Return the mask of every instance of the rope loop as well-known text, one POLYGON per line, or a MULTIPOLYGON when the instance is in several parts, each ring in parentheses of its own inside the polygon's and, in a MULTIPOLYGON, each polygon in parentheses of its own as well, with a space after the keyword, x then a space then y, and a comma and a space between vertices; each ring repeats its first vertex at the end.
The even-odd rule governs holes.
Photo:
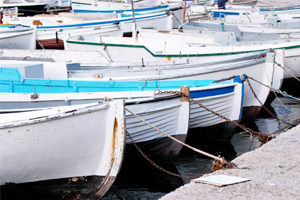
POLYGON ((222 160, 215 160, 213 161, 212 166, 211 172, 212 172, 222 169, 229 169, 238 168, 236 164, 231 162, 232 163, 227 163, 225 159, 223 157, 222 159, 220 155, 219 158, 222 160))

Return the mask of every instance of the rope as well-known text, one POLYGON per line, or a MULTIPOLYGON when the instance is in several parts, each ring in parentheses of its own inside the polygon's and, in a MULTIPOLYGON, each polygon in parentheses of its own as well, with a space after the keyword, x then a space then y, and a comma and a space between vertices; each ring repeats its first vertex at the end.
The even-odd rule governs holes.
POLYGON ((213 81, 212 83, 217 83, 222 82, 228 80, 234 79, 234 78, 239 76, 236 75, 228 78, 225 78, 213 81))
POLYGON ((250 77, 248 78, 248 75, 246 80, 250 88, 250 89, 252 92, 254 96, 261 105, 261 107, 262 107, 271 115, 277 119, 287 124, 292 125, 292 124, 281 119, 276 116, 268 109, 264 106, 257 96, 253 89, 253 88, 250 83, 249 79, 250 78, 253 80, 254 79, 250 77))
MULTIPOLYGON (((167 174, 178 177, 183 178, 181 177, 188 178, 195 178, 205 175, 203 174, 193 176, 183 175, 182 175, 171 172, 157 165, 156 163, 149 159, 149 157, 142 152, 142 151, 136 144, 132 138, 127 130, 126 129, 126 134, 127 134, 131 141, 139 152, 140 152, 143 157, 147 160, 154 166, 160 170, 167 173, 167 174)), ((205 174, 207 174, 206 172, 205 174)))
POLYGON ((172 11, 172 15, 175 17, 176 21, 180 24, 181 27, 182 25, 182 24, 178 19, 172 11))
POLYGON ((43 46, 39 40, 37 40, 37 41, 42 49, 45 50, 44 46, 43 46))
POLYGON ((300 82, 300 79, 299 79, 294 75, 288 71, 280 64, 275 61, 274 60, 275 64, 276 64, 280 67, 285 71, 291 75, 293 77, 300 82))
POLYGON ((288 97, 293 99, 298 100, 300 101, 300 99, 292 96, 293 95, 289 95, 284 91, 282 91, 278 89, 273 88, 262 83, 251 77, 247 76, 247 79, 250 79, 257 82, 258 83, 266 87, 267 87, 272 91, 280 94, 285 97, 288 97))
MULTIPOLYGON (((269 134, 262 134, 264 133, 254 131, 249 128, 246 128, 246 127, 242 125, 237 123, 238 122, 233 121, 226 117, 206 107, 200 103, 186 95, 178 92, 177 94, 185 97, 188 98, 194 103, 198 105, 202 108, 203 108, 209 112, 210 112, 215 115, 216 115, 230 123, 234 124, 234 125, 239 127, 247 132, 247 133, 252 134, 258 137, 259 141, 261 142, 261 146, 266 143, 270 140, 274 138, 276 138, 275 137, 269 134)), ((157 92, 154 94, 161 94, 176 93, 173 91, 161 91, 158 89, 154 91, 157 92)))
POLYGON ((285 109, 290 109, 286 107, 279 98, 275 92, 273 92, 276 97, 276 98, 285 109))
POLYGON ((182 142, 171 136, 165 133, 152 125, 140 117, 138 116, 127 108, 125 108, 127 111, 142 121, 148 125, 161 133, 171 139, 177 142, 182 145, 187 147, 194 151, 202 154, 219 161, 222 162, 225 160, 221 158, 205 152, 195 148, 182 142))

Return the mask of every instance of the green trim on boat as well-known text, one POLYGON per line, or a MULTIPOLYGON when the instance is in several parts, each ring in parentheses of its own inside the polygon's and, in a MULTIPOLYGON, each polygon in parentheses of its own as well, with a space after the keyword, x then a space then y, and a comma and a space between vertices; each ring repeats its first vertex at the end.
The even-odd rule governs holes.
MULTIPOLYGON (((88 42, 74 41, 70 41, 68 40, 65 42, 69 43, 78 44, 93 45, 104 46, 104 44, 106 45, 105 46, 125 47, 143 48, 148 52, 154 57, 194 57, 211 56, 230 55, 234 55, 238 54, 247 53, 257 52, 269 50, 271 48, 256 50, 244 51, 234 52, 216 53, 198 54, 162 54, 156 54, 151 51, 146 47, 143 45, 137 45, 119 44, 101 43, 88 42)), ((272 48, 275 49, 289 49, 300 48, 300 45, 295 45, 293 46, 284 47, 272 48)))

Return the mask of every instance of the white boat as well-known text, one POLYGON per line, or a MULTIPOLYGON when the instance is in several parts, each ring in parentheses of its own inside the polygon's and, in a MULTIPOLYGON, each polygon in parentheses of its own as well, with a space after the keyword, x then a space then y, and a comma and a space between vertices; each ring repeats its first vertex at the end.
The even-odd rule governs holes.
POLYGON ((35 31, 34 29, 27 26, 17 25, 0 25, 0 48, 13 49, 23 49, 34 50, 35 48, 35 31))
POLYGON ((68 50, 93 50, 101 52, 102 54, 111 59, 112 62, 124 61, 124 60, 128 61, 141 62, 142 60, 145 62, 150 61, 170 61, 175 60, 175 62, 188 58, 190 63, 213 59, 221 56, 232 55, 241 53, 262 51, 270 49, 292 49, 299 48, 299 40, 282 40, 280 43, 276 41, 270 41, 263 43, 246 44, 238 43, 235 45, 224 46, 218 43, 210 44, 204 43, 202 38, 199 43, 201 36, 189 34, 189 41, 182 37, 186 36, 178 34, 173 38, 169 31, 163 31, 141 30, 138 39, 132 38, 122 38, 110 37, 102 38, 100 43, 98 38, 88 35, 73 36, 66 40, 65 47, 68 50), (146 33, 152 32, 152 37, 147 36, 143 37, 144 32, 146 33))
MULTIPOLYGON (((9 98, 1 99, 1 113, 13 112, 17 112, 48 107, 68 105, 74 105, 102 101, 107 98, 120 99, 125 99, 126 108, 135 113, 151 124, 168 134, 184 142, 187 134, 189 118, 189 101, 182 101, 180 96, 172 94, 162 95, 154 95, 154 90, 159 87, 154 85, 155 81, 149 82, 146 86, 144 81, 138 82, 109 82, 87 81, 58 80, 42 79, 25 79, 27 83, 22 86, 17 84, 16 87, 25 86, 29 83, 29 88, 21 88, 17 89, 12 93, 7 93, 5 80, 16 80, 21 75, 12 72, 9 76, 5 75, 5 68, 2 68, 1 89, 1 96, 9 95, 9 98), (32 99, 30 94, 25 91, 31 87, 37 87, 38 98, 32 99), (44 84, 38 84, 42 82, 46 84, 50 83, 50 94, 44 84), (69 87, 65 82, 72 82, 73 86, 69 87), (35 84, 30 86, 30 82, 35 84), (76 84, 76 90, 73 89, 76 84)), ((126 129, 138 146, 153 160, 160 162, 172 162, 181 150, 182 145, 168 138, 126 111, 126 129)), ((128 156, 138 158, 137 155, 140 155, 133 146, 130 139, 127 137, 126 142, 129 151, 128 156)), ((180 86, 173 81, 173 85, 168 84, 164 88, 165 90, 174 88, 179 91, 180 86)), ((9 69, 13 70, 19 71, 15 69, 9 69)))
MULTIPOLYGON (((66 17, 60 17, 48 15, 43 16, 27 17, 26 18, 4 17, 3 20, 4 23, 18 23, 29 26, 35 26, 37 33, 36 39, 38 44, 36 45, 40 48, 46 48, 63 49, 64 47, 63 40, 67 37, 74 35, 83 34, 90 34, 95 36, 99 38, 103 36, 115 36, 119 37, 126 33, 132 33, 132 26, 133 16, 98 20, 84 21, 81 19, 77 19, 66 17)), ((164 12, 160 13, 153 13, 142 15, 135 16, 135 27, 137 31, 141 28, 172 28, 172 16, 169 16, 164 12)))
MULTIPOLYGON (((219 79, 226 78, 243 73, 255 79, 264 84, 274 88, 279 89, 283 80, 283 69, 276 65, 274 61, 283 64, 283 50, 277 50, 276 54, 272 53, 264 53, 260 54, 258 53, 247 56, 248 55, 241 55, 240 59, 244 61, 235 62, 227 60, 223 58, 218 61, 207 62, 196 64, 188 64, 163 66, 135 67, 129 67, 127 70, 126 67, 116 67, 114 70, 111 66, 102 70, 95 69, 90 71, 80 70, 79 71, 73 70, 69 70, 69 78, 77 79, 82 78, 98 80, 168 80, 176 80, 180 79, 182 80, 186 79, 190 80, 195 79, 219 79)), ((254 96, 250 89, 246 84, 244 93, 243 110, 243 119, 253 119, 259 112, 261 108, 260 104, 254 96)), ((265 103, 268 97, 269 93, 272 93, 269 88, 255 82, 251 81, 252 86, 261 103, 265 103)))
MULTIPOLYGON (((258 52, 226 56, 204 60, 198 63, 193 63, 187 64, 188 59, 182 59, 183 63, 177 62, 166 63, 161 65, 145 62, 143 67, 141 62, 135 63, 135 64, 124 62, 111 63, 107 66, 99 64, 92 64, 71 66, 65 69, 55 72, 58 68, 53 67, 49 76, 45 74, 44 78, 53 78, 53 74, 60 74, 70 79, 79 80, 92 80, 107 81, 111 80, 118 81, 134 81, 157 80, 182 80, 205 79, 218 79, 227 78, 239 74, 246 74, 265 84, 273 87, 279 89, 283 78, 283 69, 274 64, 274 60, 278 63, 283 65, 283 50, 276 50, 275 53, 258 52), (89 65, 94 67, 88 67, 89 65)), ((247 118, 251 119, 255 117, 261 108, 260 104, 254 97, 248 86, 246 84, 245 89, 243 105, 243 118, 247 118)), ((269 89, 257 83, 253 83, 253 87, 261 102, 265 102, 270 91, 269 89)), ((17 54, 24 57, 20 57, 21 60, 32 52, 33 51, 26 51, 6 50, 2 53, 8 59, 13 59, 12 55, 17 54)), ((35 55, 37 58, 42 57, 46 57, 45 53, 41 51, 37 51, 35 55), (42 53, 38 56, 38 52, 42 53)), ((4 67, 14 63, 11 61, 1 61, 1 65, 4 67)))
POLYGON ((0 114, 0 140, 1 150, 0 154, 1 164, 1 178, 0 182, 1 188, 1 197, 10 199, 21 198, 34 198, 71 199, 79 197, 83 199, 94 198, 100 198, 106 193, 113 183, 121 167, 123 159, 125 147, 125 130, 124 107, 123 99, 110 102, 98 103, 79 105, 50 108, 36 111, 29 111, 5 114, 0 114))
MULTIPOLYGON (((74 13, 121 13, 127 15, 132 15, 132 7, 130 3, 129 4, 125 3, 104 2, 97 2, 96 5, 88 5, 72 4, 72 9, 74 13)), ((157 12, 164 12, 169 11, 169 6, 167 5, 159 5, 157 6, 147 6, 143 7, 139 6, 134 6, 134 14, 136 15, 147 14, 157 12)))
POLYGON ((284 60, 286 67, 284 74, 284 79, 291 78, 291 72, 295 77, 300 77, 300 70, 298 66, 300 59, 300 34, 299 29, 292 29, 270 28, 261 26, 249 25, 240 25, 236 24, 204 21, 198 22, 192 22, 187 24, 183 26, 183 32, 187 32, 200 31, 203 35, 212 34, 216 35, 215 31, 219 32, 218 33, 218 37, 217 43, 223 46, 249 46, 253 45, 258 47, 259 46, 264 47, 262 46, 269 45, 270 48, 276 48, 276 45, 282 44, 282 46, 285 50, 284 60), (208 29, 211 31, 206 31, 208 29), (291 46, 288 44, 293 44, 291 46))
POLYGON ((70 51, 60 50, 30 50, 8 49, 0 49, 0 62, 7 64, 19 64, 14 61, 20 61, 22 65, 22 61, 32 62, 33 65, 35 61, 43 62, 43 71, 47 74, 47 78, 54 79, 58 78, 63 79, 67 78, 67 68, 60 69, 64 70, 59 73, 53 74, 53 76, 48 76, 51 71, 57 71, 61 67, 60 62, 64 65, 69 64, 75 64, 73 65, 79 64, 82 66, 109 66, 112 64, 110 60, 97 51, 76 51, 68 50, 70 51))
MULTIPOLYGON (((185 2, 183 1, 162 0, 148 1, 150 0, 144 1, 133 1, 134 10, 137 15, 142 14, 153 12, 162 11, 171 11, 173 18, 173 28, 179 28, 181 24, 183 24, 187 20, 186 15, 190 8, 190 6, 194 4, 194 1, 189 0, 185 2)), ((75 13, 81 12, 81 13, 85 12, 94 13, 110 13, 108 12, 122 13, 127 16, 132 14, 132 8, 131 3, 126 1, 118 2, 112 1, 108 2, 102 1, 89 1, 77 0, 72 2, 72 6, 75 13)))
POLYGON ((68 17, 56 17, 52 15, 38 15, 40 16, 28 17, 24 18, 24 17, 15 18, 5 17, 3 18, 3 22, 8 23, 19 23, 28 26, 32 26, 36 28, 36 44, 38 48, 62 49, 64 48, 63 43, 64 38, 72 35, 76 35, 84 33, 88 33, 97 36, 114 36, 121 37, 123 34, 123 23, 118 23, 115 21, 94 21, 88 22, 78 19, 72 19, 68 17))
POLYGON ((1 0, 0 3, 0 8, 3 10, 5 10, 13 8, 17 8, 17 10, 16 12, 20 14, 18 15, 28 16, 32 16, 36 14, 46 13, 44 12, 46 12, 48 8, 48 4, 47 3, 31 2, 24 0, 1 0))

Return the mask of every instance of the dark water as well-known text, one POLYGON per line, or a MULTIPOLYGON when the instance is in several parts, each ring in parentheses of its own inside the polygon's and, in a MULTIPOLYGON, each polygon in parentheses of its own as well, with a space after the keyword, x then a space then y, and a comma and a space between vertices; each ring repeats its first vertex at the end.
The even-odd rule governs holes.
MULTIPOLYGON (((189 183, 191 179, 186 177, 181 178, 173 176, 159 170, 149 163, 146 160, 145 163, 133 163, 123 165, 120 174, 112 187, 103 198, 104 200, 113 199, 137 199, 144 200, 157 199, 165 195, 186 183, 189 183)), ((209 172, 212 166, 212 159, 206 157, 184 147, 175 162, 161 167, 176 174, 194 176, 209 172)), ((251 140, 248 134, 240 134, 241 130, 237 130, 231 141, 225 144, 193 144, 192 146, 210 153, 214 155, 220 155, 229 161, 248 151, 251 143, 251 140)), ((275 113, 279 118, 291 123, 294 120, 300 118, 300 101, 282 97, 276 98, 269 109, 269 110, 275 113)), ((288 125, 272 117, 269 113, 262 112, 254 121, 242 121, 241 124, 252 129, 266 134, 273 133, 279 129, 286 127, 288 125)), ((251 149, 252 150, 259 147, 260 143, 257 139, 254 139, 251 149)))

